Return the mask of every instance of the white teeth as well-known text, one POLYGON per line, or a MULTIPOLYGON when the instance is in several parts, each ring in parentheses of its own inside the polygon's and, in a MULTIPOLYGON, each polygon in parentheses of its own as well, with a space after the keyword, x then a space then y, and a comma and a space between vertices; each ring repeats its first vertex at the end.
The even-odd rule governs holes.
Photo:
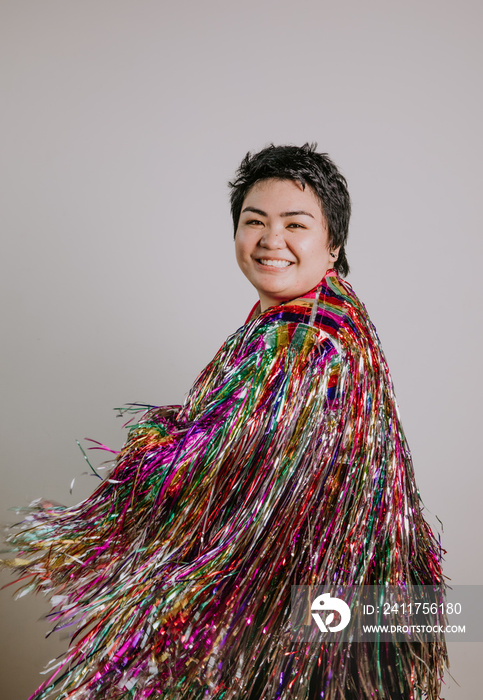
POLYGON ((260 263, 266 266, 270 266, 282 268, 287 267, 291 264, 290 261, 273 259, 274 260, 266 259, 259 259, 260 263))

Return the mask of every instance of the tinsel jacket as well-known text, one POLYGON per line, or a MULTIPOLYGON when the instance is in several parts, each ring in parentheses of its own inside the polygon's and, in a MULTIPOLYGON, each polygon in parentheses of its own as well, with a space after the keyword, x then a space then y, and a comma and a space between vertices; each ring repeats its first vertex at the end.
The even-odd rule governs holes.
POLYGON ((292 586, 331 583, 361 586, 365 584, 444 585, 441 567, 443 551, 423 516, 407 443, 401 426, 391 378, 374 326, 350 285, 331 269, 316 289, 302 297, 271 308, 251 319, 230 337, 199 376, 182 406, 150 407, 134 425, 109 474, 91 496, 75 507, 53 506, 44 501, 35 502, 9 539, 17 557, 9 563, 27 577, 25 586, 51 595, 55 625, 75 624, 77 632, 64 658, 52 665, 53 677, 38 690, 34 698, 89 698, 263 699, 356 698, 438 698, 447 653, 443 634, 430 642, 394 644, 298 644, 289 621, 292 586))

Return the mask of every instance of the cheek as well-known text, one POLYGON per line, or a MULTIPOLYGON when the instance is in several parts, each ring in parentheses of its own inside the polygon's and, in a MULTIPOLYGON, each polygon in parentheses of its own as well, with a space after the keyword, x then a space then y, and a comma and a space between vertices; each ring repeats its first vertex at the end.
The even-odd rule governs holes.
POLYGON ((312 238, 300 243, 298 247, 300 255, 305 257, 306 261, 316 265, 318 261, 325 261, 329 254, 329 252, 324 242, 317 238, 312 238))
POLYGON ((304 257, 306 265, 306 270, 310 269, 314 274, 319 275, 323 274, 327 268, 330 261, 329 252, 324 241, 316 240, 310 241, 304 248, 304 257))
POLYGON ((235 240, 235 256, 237 261, 240 266, 243 264, 243 261, 246 257, 246 252, 245 250, 246 246, 242 236, 237 232, 235 240))
POLYGON ((249 236, 248 236, 242 231, 237 231, 235 239, 235 248, 237 260, 247 260, 250 256, 253 249, 253 246, 249 236))

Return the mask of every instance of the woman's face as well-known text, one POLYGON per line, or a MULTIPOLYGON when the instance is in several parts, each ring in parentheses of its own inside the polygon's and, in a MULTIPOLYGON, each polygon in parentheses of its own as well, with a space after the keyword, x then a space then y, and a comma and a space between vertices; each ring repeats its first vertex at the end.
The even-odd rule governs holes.
POLYGON ((235 238, 236 257, 241 270, 258 291, 262 312, 269 307, 302 295, 316 286, 329 268, 333 268, 339 249, 331 251, 336 255, 332 258, 328 246, 328 227, 318 199, 311 187, 307 186, 303 189, 299 183, 290 180, 268 179, 256 183, 249 191, 243 203, 235 238))

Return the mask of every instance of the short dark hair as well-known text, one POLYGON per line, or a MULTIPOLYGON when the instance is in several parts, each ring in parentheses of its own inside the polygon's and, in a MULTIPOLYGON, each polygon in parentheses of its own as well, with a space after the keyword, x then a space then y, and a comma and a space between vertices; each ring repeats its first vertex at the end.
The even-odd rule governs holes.
POLYGON ((346 180, 326 153, 316 153, 317 143, 305 143, 302 147, 288 145, 278 146, 271 144, 256 154, 247 153, 236 172, 235 179, 229 183, 231 210, 235 235, 237 229, 243 201, 254 184, 262 180, 273 178, 299 182, 302 186, 309 185, 318 197, 328 225, 329 245, 332 249, 340 246, 338 258, 333 265, 343 277, 348 274, 350 268, 346 257, 345 246, 347 240, 351 208, 351 204, 346 180))

